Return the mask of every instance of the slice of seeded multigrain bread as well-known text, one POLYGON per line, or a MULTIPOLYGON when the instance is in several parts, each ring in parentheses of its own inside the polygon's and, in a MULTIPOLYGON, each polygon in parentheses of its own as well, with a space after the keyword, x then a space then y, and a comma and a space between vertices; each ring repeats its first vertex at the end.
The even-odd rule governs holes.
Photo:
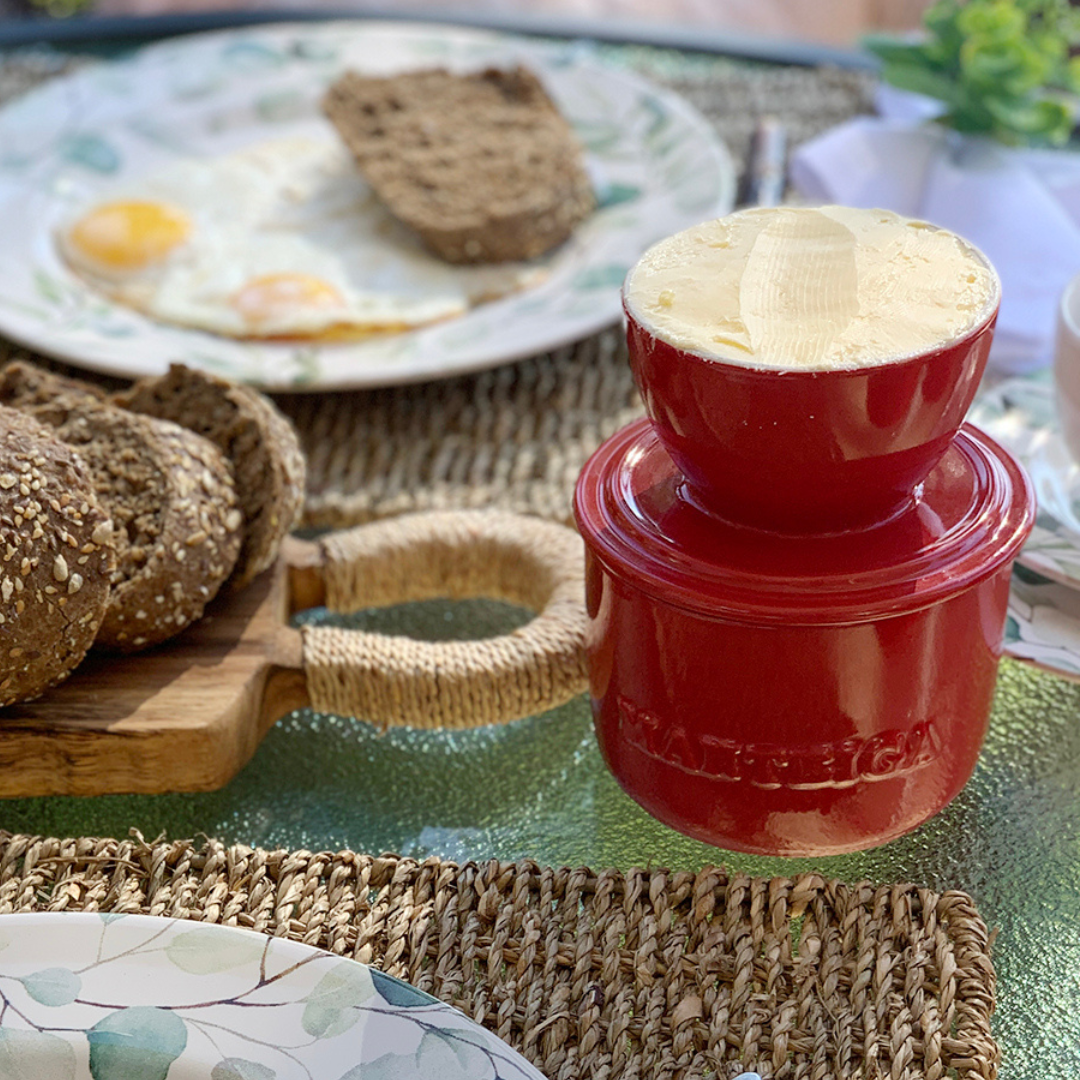
POLYGON ((82 394, 61 392, 46 402, 25 407, 26 413, 49 427, 87 464, 99 503, 112 519, 117 559, 109 605, 94 646, 131 653, 161 643, 196 621, 231 573, 240 549, 242 522, 230 466, 213 443, 175 424, 88 399, 82 394))
POLYGON ((414 229, 434 253, 455 264, 533 259, 562 242, 593 209, 594 199, 580 143, 534 73, 520 66, 507 70, 490 69, 463 75, 436 68, 374 78, 350 71, 338 78, 324 94, 322 108, 356 159, 360 171, 394 216, 414 229))
POLYGON ((115 561, 110 520, 98 503, 90 474, 73 449, 57 438, 54 433, 21 412, 0 406, 0 706, 35 697, 69 676, 91 646, 105 617, 115 561))
POLYGON ((241 588, 274 562, 284 536, 298 523, 304 500, 306 464, 294 427, 268 398, 251 388, 175 363, 164 376, 142 379, 113 398, 126 409, 172 421, 199 433, 217 445, 232 465, 244 521, 243 545, 229 587, 241 588))

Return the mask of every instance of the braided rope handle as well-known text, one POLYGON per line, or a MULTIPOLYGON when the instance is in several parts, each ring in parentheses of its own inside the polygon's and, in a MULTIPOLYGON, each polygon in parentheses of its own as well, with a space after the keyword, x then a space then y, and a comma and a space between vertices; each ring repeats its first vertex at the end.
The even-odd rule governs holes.
POLYGON ((327 535, 320 543, 328 609, 339 612, 440 597, 455 599, 481 596, 513 602, 538 612, 529 623, 501 637, 462 642, 435 642, 339 628, 307 626, 302 629, 303 664, 313 709, 361 717, 380 725, 459 729, 514 720, 546 711, 582 693, 586 689, 584 573, 583 542, 573 530, 561 525, 502 511, 444 511, 402 516, 327 535))

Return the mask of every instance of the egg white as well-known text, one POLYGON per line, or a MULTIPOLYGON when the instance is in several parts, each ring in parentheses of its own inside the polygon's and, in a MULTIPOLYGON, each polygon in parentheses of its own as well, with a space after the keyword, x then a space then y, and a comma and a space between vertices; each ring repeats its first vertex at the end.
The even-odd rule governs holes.
POLYGON ((330 137, 276 139, 224 156, 176 161, 167 169, 109 191, 65 220, 56 233, 58 248, 69 265, 82 278, 117 301, 162 321, 238 338, 350 337, 411 328, 458 316, 477 304, 537 283, 546 275, 542 263, 462 266, 445 263, 427 252, 417 237, 393 219, 360 176, 347 150, 330 137), (79 247, 75 224, 98 206, 133 201, 159 203, 185 214, 191 223, 188 236, 155 262, 132 270, 104 267, 79 247), (306 303, 302 288, 297 303, 275 303, 254 313, 236 298, 251 282, 283 275, 326 285, 306 303))

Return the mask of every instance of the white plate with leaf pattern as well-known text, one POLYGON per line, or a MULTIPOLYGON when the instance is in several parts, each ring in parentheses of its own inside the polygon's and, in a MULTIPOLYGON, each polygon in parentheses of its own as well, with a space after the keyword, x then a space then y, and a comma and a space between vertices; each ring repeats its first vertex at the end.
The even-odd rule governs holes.
POLYGON ((1001 383, 979 396, 967 419, 984 430, 1014 454, 1026 468, 1035 489, 1037 502, 1036 523, 1018 558, 1019 563, 1044 577, 1068 586, 1080 586, 1080 465, 1073 461, 1061 436, 1055 409, 1052 384, 1045 378, 1014 378, 1001 383))
POLYGON ((296 942, 224 926, 146 916, 79 913, 37 913, 0 916, 0 1077, 58 1080, 287 1080, 544 1080, 539 1073, 507 1045, 451 1007, 375 969, 296 942))
POLYGON ((1044 577, 1018 564, 1013 572, 1004 640, 1005 654, 1052 672, 1080 679, 1080 591, 1044 577))
POLYGON ((164 371, 170 361, 180 361, 271 389, 312 390, 389 385, 481 370, 581 339, 620 319, 619 288, 627 270, 652 242, 692 224, 728 212, 734 203, 736 173, 730 156, 706 120, 678 96, 629 73, 593 61, 582 43, 551 44, 509 35, 454 27, 364 20, 273 25, 188 36, 150 45, 122 60, 93 64, 31 92, 0 111, 0 332, 33 348, 91 369, 128 378, 164 371), (176 158, 224 153, 265 139, 300 135, 336 138, 317 106, 324 87, 347 67, 378 74, 429 66, 465 70, 524 62, 539 74, 584 143, 600 207, 555 254, 543 283, 430 327, 356 343, 324 345, 241 342, 155 322, 99 296, 68 271, 54 249, 52 231, 64 207, 122 181, 160 170, 176 158))

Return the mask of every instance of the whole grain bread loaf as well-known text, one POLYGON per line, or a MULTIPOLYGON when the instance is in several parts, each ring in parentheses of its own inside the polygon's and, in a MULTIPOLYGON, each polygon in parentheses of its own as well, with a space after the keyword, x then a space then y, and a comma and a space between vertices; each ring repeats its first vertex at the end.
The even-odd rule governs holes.
POLYGON ((32 418, 0 405, 0 706, 33 698, 66 678, 88 652, 106 615, 115 560, 111 521, 98 502, 91 476, 74 450, 32 418))
POLYGON ((242 524, 231 469, 217 447, 199 435, 170 422, 136 414, 110 404, 88 400, 83 394, 62 392, 43 402, 26 407, 27 413, 49 427, 85 461, 99 502, 113 520, 117 558, 109 604, 94 646, 132 653, 166 641, 197 619, 231 573, 240 549, 242 524))
POLYGON ((250 387, 238 385, 212 374, 174 363, 166 375, 140 380, 113 398, 119 404, 138 413, 168 419, 194 431, 214 442, 232 464, 240 506, 244 517, 243 543, 229 586, 240 589, 274 562, 284 536, 297 524, 303 506, 306 464, 294 427, 269 399, 250 387))
POLYGON ((323 110, 355 157, 360 171, 394 216, 414 229, 434 253, 455 264, 531 259, 562 243, 594 207, 594 197, 577 137, 532 71, 519 66, 459 75, 438 67, 378 78, 347 71, 331 85, 323 97, 323 110))
POLYGON ((23 360, 14 360, 0 367, 0 404, 20 409, 49 402, 61 394, 80 396, 92 401, 107 401, 107 393, 95 384, 57 373, 23 360))

